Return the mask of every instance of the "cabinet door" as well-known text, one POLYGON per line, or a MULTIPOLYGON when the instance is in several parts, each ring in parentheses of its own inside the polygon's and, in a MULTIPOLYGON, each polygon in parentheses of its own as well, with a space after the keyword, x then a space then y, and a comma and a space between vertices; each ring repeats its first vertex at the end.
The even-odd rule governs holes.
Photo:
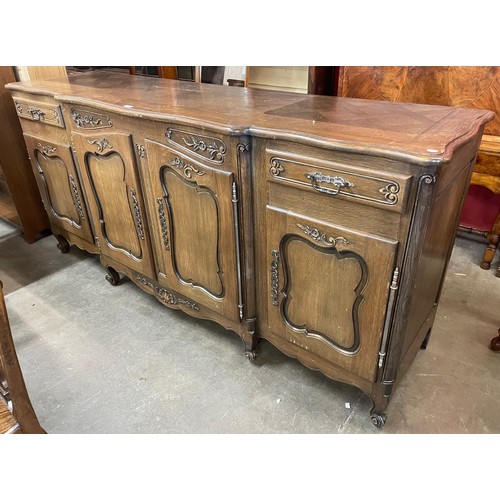
POLYGON ((349 230, 303 216, 267 206, 267 214, 268 316, 269 327, 274 335, 278 335, 295 344, 372 382, 375 377, 386 312, 389 288, 393 274, 397 242, 349 230))
POLYGON ((88 214, 73 160, 71 150, 69 146, 33 136, 25 133, 24 136, 35 175, 43 202, 51 222, 73 234, 93 243, 93 237, 89 221, 88 214))
POLYGON ((152 276, 152 269, 146 221, 143 216, 144 210, 131 138, 130 134, 111 133, 87 135, 73 132, 72 137, 76 152, 83 184, 87 193, 89 208, 101 253, 126 266, 147 276, 152 276))
POLYGON ((237 252, 236 239, 235 191, 236 187, 232 173, 203 165, 163 144, 145 140, 149 170, 149 179, 153 196, 149 209, 155 235, 155 249, 159 271, 157 277, 159 283, 186 296, 229 319, 237 321, 239 317, 237 252))

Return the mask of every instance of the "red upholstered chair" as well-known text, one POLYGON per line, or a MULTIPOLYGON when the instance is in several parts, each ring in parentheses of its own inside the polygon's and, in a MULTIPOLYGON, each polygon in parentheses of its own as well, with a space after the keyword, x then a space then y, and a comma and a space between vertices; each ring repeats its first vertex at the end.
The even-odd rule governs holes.
MULTIPOLYGON (((482 269, 490 269, 490 265, 493 260, 500 241, 500 193, 495 193, 486 187, 481 185, 471 184, 469 188, 460 219, 459 231, 474 234, 485 238, 488 242, 480 265, 482 269)), ((500 265, 495 274, 500 278, 500 265)))

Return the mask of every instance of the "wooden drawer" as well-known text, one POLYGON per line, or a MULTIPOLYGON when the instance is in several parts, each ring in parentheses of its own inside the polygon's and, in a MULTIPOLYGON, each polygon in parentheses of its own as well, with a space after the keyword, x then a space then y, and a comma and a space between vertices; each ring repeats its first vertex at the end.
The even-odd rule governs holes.
POLYGON ((44 123, 58 127, 65 128, 64 122, 60 106, 54 103, 40 102, 35 100, 17 97, 14 100, 17 113, 20 118, 27 119, 31 121, 44 123))
POLYGON ((323 196, 336 197, 364 204, 375 205, 382 208, 398 212, 403 212, 405 208, 411 180, 411 176, 391 173, 380 173, 351 165, 334 162, 330 162, 313 158, 286 153, 282 151, 266 149, 266 165, 268 180, 278 183, 282 183, 312 192, 317 192, 323 196))

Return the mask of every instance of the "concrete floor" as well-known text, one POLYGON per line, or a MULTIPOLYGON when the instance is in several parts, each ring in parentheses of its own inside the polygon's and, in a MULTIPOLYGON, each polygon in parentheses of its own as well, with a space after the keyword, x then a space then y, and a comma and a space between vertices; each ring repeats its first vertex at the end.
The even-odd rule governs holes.
POLYGON ((68 255, 57 251, 55 238, 48 236, 31 245, 24 243, 18 228, 0 219, 0 279, 4 284, 5 299, 18 354, 32 402, 41 423, 48 433, 64 434, 171 433, 211 434, 284 433, 331 434, 500 433, 500 355, 488 348, 500 325, 500 279, 478 267, 484 244, 462 238, 457 238, 431 340, 426 351, 421 351, 396 392, 387 410, 388 420, 383 430, 375 428, 368 417, 372 402, 360 390, 331 380, 282 354, 267 342, 261 342, 257 361, 253 364, 246 360, 239 337, 211 322, 194 319, 181 312, 168 309, 127 281, 115 288, 108 284, 98 258, 73 247, 68 255))

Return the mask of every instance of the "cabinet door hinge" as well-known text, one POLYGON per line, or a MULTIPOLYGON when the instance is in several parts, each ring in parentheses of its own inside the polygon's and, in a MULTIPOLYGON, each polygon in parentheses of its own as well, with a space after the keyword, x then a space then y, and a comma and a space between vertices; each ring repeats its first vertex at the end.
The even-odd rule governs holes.
POLYGON ((380 350, 379 353, 378 365, 379 373, 381 373, 384 363, 386 355, 390 329, 394 310, 396 296, 399 285, 400 272, 398 267, 396 267, 393 273, 391 282, 390 287, 383 332, 380 350))

